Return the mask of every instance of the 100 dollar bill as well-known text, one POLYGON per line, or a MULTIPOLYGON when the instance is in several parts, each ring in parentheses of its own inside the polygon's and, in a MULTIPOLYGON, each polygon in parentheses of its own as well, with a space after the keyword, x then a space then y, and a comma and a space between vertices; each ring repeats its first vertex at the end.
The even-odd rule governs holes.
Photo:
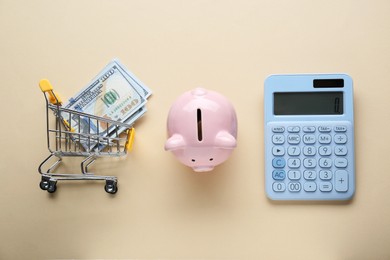
MULTIPOLYGON (((118 64, 118 61, 113 61, 106 66, 89 84, 74 97, 70 99, 68 104, 65 107, 73 110, 120 122, 133 123, 137 119, 144 114, 146 110, 142 109, 145 105, 147 101, 145 97, 151 94, 150 90, 135 80, 137 79, 131 77, 128 71, 118 64)), ((90 120, 90 118, 85 116, 72 115, 70 119, 66 114, 62 115, 71 125, 74 132, 82 135, 87 138, 92 135, 105 136, 109 135, 114 130, 115 126, 106 124, 102 121, 90 120)), ((81 142, 86 149, 90 149, 97 143, 91 142, 89 137, 89 145, 85 145, 85 142, 81 142)), ((126 129, 120 129, 121 132, 126 129)))

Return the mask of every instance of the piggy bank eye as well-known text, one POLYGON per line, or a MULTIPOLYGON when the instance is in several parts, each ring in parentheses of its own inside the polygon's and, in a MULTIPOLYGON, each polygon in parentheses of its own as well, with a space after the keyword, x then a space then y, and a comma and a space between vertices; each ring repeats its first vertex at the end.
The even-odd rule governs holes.
POLYGON ((213 161, 213 158, 210 158, 209 161, 213 161))
POLYGON ((191 159, 192 162, 195 162, 195 159, 191 159))

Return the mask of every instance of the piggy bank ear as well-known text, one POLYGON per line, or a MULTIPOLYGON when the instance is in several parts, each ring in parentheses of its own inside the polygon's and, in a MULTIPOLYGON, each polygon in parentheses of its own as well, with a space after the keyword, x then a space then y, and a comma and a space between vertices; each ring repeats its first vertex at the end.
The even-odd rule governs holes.
POLYGON ((221 131, 216 135, 215 144, 216 146, 220 148, 225 148, 227 149, 236 147, 236 138, 226 131, 221 131))
POLYGON ((165 150, 176 150, 182 148, 186 145, 185 141, 182 135, 176 134, 174 134, 166 141, 165 146, 165 150))

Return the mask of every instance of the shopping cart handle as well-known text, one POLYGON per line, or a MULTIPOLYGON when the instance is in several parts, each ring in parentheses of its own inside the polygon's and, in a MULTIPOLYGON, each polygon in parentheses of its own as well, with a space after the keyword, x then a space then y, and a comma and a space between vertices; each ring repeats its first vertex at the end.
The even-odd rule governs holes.
POLYGON ((41 79, 43 80, 40 80, 39 84, 41 91, 45 93, 47 92, 49 96, 49 102, 55 105, 61 105, 62 103, 62 102, 58 94, 56 94, 53 90, 53 88, 50 82, 46 79, 41 79))
POLYGON ((125 145, 125 151, 127 152, 131 152, 133 145, 135 135, 135 131, 134 127, 133 127, 129 129, 127 135, 127 141, 125 145))

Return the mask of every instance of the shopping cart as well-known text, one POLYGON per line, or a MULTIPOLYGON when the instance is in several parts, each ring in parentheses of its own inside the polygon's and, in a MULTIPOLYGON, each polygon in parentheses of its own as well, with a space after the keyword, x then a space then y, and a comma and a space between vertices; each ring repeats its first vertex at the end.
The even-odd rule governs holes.
POLYGON ((57 181, 64 180, 105 180, 105 192, 114 194, 118 191, 117 182, 117 177, 113 176, 100 176, 88 172, 88 167, 99 157, 116 157, 123 156, 129 151, 131 151, 135 133, 134 129, 131 125, 115 121, 101 117, 80 112, 62 107, 62 102, 59 96, 53 91, 53 87, 48 80, 44 79, 38 83, 44 95, 46 102, 47 145, 50 154, 39 166, 38 170, 41 175, 40 188, 51 193, 55 192, 57 188, 57 181), (62 161, 62 157, 86 157, 81 163, 81 174, 73 174, 53 173, 55 169, 62 161))

